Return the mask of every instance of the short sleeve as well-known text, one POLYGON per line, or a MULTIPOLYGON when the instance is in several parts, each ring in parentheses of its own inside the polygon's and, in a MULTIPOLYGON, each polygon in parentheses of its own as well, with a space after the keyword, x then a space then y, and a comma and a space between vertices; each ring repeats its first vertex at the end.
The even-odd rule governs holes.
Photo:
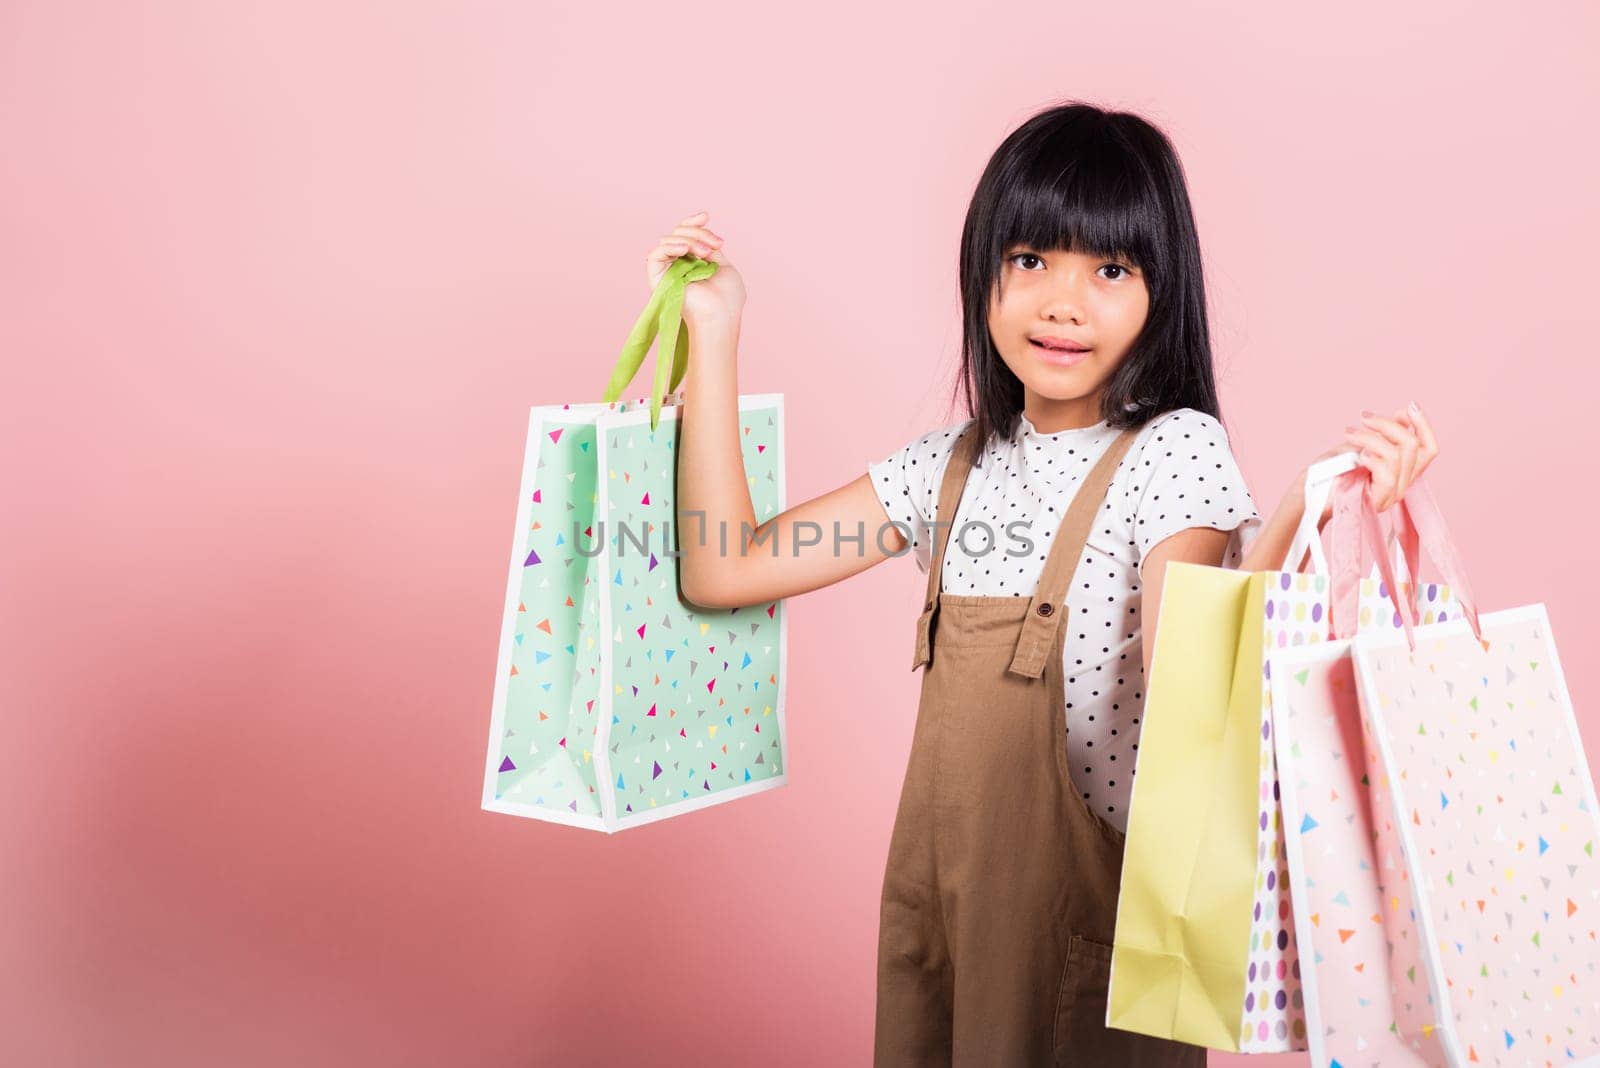
POLYGON ((1154 546, 1183 529, 1205 527, 1231 532, 1221 566, 1237 568, 1263 524, 1221 423, 1210 414, 1187 408, 1165 413, 1145 429, 1143 444, 1137 453, 1130 488, 1138 570, 1142 578, 1144 558, 1154 546))
POLYGON ((911 549, 920 571, 927 572, 931 559, 930 528, 936 517, 939 489, 949 458, 960 435, 971 420, 965 421, 924 434, 882 460, 869 464, 868 472, 888 521, 896 524, 911 543, 911 549))

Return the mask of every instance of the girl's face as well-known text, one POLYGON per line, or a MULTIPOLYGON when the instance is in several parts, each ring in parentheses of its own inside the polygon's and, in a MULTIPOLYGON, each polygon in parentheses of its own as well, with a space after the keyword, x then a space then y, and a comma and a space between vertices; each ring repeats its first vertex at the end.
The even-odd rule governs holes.
POLYGON ((1050 432, 1099 422, 1099 396, 1103 385, 1130 349, 1147 319, 1149 296, 1143 273, 1126 261, 1074 252, 1037 250, 1024 245, 1009 247, 1002 268, 1003 286, 991 292, 988 313, 991 337, 1003 361, 1025 386, 1025 414, 1038 430, 1050 432), (1059 338, 1086 347, 1088 352, 1053 352, 1032 341, 1036 338, 1059 338))

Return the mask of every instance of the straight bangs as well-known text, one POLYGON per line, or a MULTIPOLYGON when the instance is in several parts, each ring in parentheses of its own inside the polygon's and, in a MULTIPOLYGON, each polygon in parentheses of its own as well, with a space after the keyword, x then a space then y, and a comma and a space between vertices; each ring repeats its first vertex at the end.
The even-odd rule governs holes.
POLYGON ((1140 182, 1128 173, 1128 160, 1111 152, 1097 155, 1072 157, 1065 166, 1046 165, 1048 156, 1025 158, 1017 173, 1008 177, 1009 187, 1000 198, 981 262, 983 292, 1002 282, 1005 253, 1019 245, 1039 252, 1064 251, 1124 262, 1141 270, 1150 286, 1168 254, 1161 230, 1163 218, 1140 182))

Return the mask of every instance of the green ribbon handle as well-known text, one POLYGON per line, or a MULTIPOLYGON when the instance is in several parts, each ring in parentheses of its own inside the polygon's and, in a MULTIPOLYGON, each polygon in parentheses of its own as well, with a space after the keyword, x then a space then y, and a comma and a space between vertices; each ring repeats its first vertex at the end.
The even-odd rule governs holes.
POLYGON ((635 322, 614 367, 603 396, 607 403, 615 402, 636 374, 657 335, 662 341, 657 352, 650 410, 652 431, 658 427, 659 414, 665 395, 678 388, 687 367, 688 329, 681 316, 686 284, 712 276, 717 270, 717 263, 691 256, 682 256, 671 263, 635 322))

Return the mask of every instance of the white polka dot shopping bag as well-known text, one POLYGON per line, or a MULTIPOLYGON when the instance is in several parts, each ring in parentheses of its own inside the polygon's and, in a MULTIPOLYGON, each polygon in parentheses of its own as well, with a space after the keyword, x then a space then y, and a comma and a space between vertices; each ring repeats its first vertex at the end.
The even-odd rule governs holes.
MULTIPOLYGON (((531 408, 499 647, 482 801, 484 809, 611 833, 782 786, 789 766, 784 721, 786 614, 781 601, 730 609, 706 609, 680 597, 676 554, 681 539, 717 535, 716 530, 679 529, 675 498, 679 408, 665 392, 678 386, 686 342, 678 316, 687 259, 679 259, 664 276, 623 351, 604 402, 531 408), (654 394, 632 403, 618 399, 657 334, 661 339, 654 394)), ((739 396, 742 456, 757 525, 785 507, 782 396, 739 396)), ((730 533, 728 552, 737 551, 738 532, 730 533)))

